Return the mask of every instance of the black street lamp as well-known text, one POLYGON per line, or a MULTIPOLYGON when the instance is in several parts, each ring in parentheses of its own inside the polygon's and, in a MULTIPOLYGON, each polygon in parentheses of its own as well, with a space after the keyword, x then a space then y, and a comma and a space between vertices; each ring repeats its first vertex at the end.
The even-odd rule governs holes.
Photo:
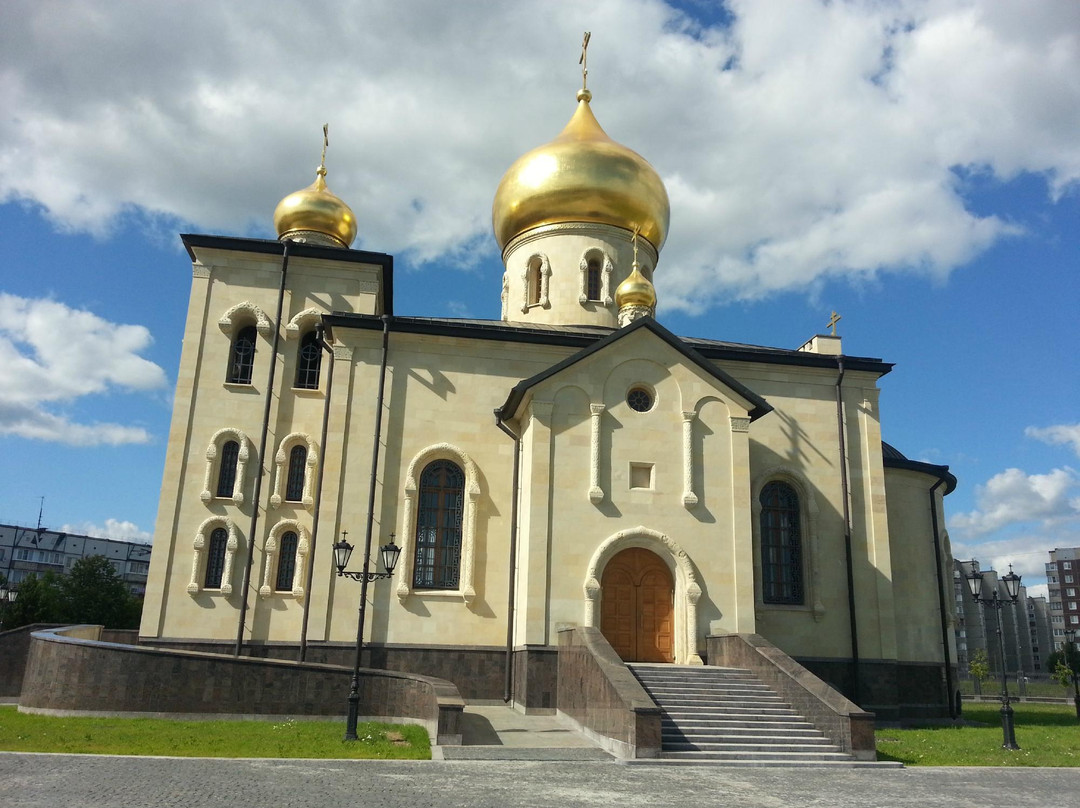
POLYGON ((357 731, 359 696, 359 675, 365 618, 366 614, 367 588, 368 583, 392 576, 402 549, 394 544, 394 534, 390 533, 390 541, 379 549, 385 572, 371 572, 367 569, 370 563, 370 534, 362 572, 356 572, 344 570, 355 547, 346 541, 347 531, 343 531, 341 540, 333 544, 334 562, 338 575, 360 581, 362 585, 359 608, 358 624, 353 673, 348 701, 348 714, 345 741, 357 741, 357 731))
POLYGON ((1080 642, 1080 630, 1074 631, 1074 638, 1072 642, 1065 640, 1062 645, 1062 660, 1064 665, 1069 669, 1074 687, 1074 706, 1076 711, 1077 719, 1080 720, 1080 671, 1073 667, 1070 652, 1075 656, 1077 652, 1078 642, 1080 642))
POLYGON ((18 594, 18 590, 14 588, 8 588, 6 584, 0 584, 0 631, 3 631, 3 617, 5 616, 8 606, 16 601, 18 594))
POLYGON ((1009 699, 1005 667, 1005 651, 1000 612, 1002 607, 1008 603, 1016 603, 1019 593, 1021 577, 1012 571, 1012 564, 1008 575, 1002 576, 1001 581, 1005 586, 1009 601, 999 599, 996 584, 989 597, 982 597, 983 577, 978 568, 978 564, 973 558, 972 563, 973 572, 967 577, 969 589, 975 601, 986 607, 993 608, 996 614, 996 621, 1001 663, 1002 703, 1001 712, 1004 742, 1003 748, 1016 751, 1020 748, 1016 742, 1014 728, 1014 712, 1009 699))

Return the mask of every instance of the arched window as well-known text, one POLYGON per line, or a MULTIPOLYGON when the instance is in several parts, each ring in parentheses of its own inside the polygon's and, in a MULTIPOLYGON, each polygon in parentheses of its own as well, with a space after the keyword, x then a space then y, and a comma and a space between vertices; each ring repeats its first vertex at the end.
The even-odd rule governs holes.
POLYGON ((228 538, 228 534, 225 529, 219 527, 212 531, 209 541, 205 571, 204 584, 204 589, 220 589, 222 584, 228 538))
POLYGON ((278 561, 275 591, 291 591, 293 587, 293 580, 296 568, 296 559, 298 543, 298 535, 291 530, 282 535, 278 552, 278 561))
POLYGON ((799 499, 793 487, 784 482, 774 481, 766 484, 761 491, 760 539, 762 580, 762 599, 764 603, 783 604, 802 604, 804 600, 801 529, 799 499))
POLYGON ((416 545, 413 586, 419 589, 454 589, 458 587, 462 542, 462 524, 465 476, 460 467, 448 460, 438 460, 427 466, 421 474, 416 534, 416 545))
POLYGON ((216 497, 223 498, 233 498, 237 471, 237 466, 240 447, 238 441, 230 440, 223 445, 221 449, 216 492, 216 497))
POLYGON ((587 259, 586 278, 586 296, 589 301, 601 301, 602 279, 602 266, 600 257, 596 254, 590 253, 587 259))
POLYGON ((254 363, 255 347, 257 330, 255 326, 248 326, 240 329, 232 343, 227 377, 227 383, 251 385, 254 363))
POLYGON ((303 500, 305 481, 307 454, 307 448, 303 445, 295 445, 290 452, 285 497, 285 501, 298 502, 303 500))
POLYGON ((318 331, 313 329, 303 336, 297 353, 297 369, 294 387, 300 389, 318 389, 322 351, 318 331))
POLYGON ((534 256, 530 261, 528 267, 528 305, 539 305, 541 301, 542 279, 541 265, 542 263, 539 256, 534 256))

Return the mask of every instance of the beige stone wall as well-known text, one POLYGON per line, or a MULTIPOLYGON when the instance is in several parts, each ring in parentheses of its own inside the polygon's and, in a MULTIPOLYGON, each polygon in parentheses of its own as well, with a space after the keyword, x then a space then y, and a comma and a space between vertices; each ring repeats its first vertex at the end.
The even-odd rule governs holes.
MULTIPOLYGON (((513 442, 495 426, 492 414, 519 380, 537 374, 573 352, 572 348, 401 333, 391 330, 373 539, 375 548, 394 532, 404 549, 398 574, 370 586, 367 637, 381 643, 500 646, 505 640, 510 575, 518 588, 515 644, 554 645, 558 623, 599 624, 597 582, 609 557, 625 546, 648 546, 669 564, 675 580, 679 661, 693 661, 710 630, 762 633, 791 655, 845 658, 850 652, 833 370, 743 362, 721 362, 723 369, 767 400, 776 410, 749 424, 749 403, 644 329, 533 388, 513 425, 522 436, 519 566, 508 571, 513 442), (467 471, 467 542, 462 588, 453 592, 416 591, 409 585, 417 478, 428 461, 451 458, 467 471), (772 478, 795 484, 803 500, 805 606, 783 607, 761 604, 756 542, 759 491, 772 478), (629 410, 625 392, 638 382, 654 390, 657 404, 648 414, 629 410), (651 467, 650 485, 631 488, 631 464, 651 467)), ((310 609, 309 640, 353 641, 360 584, 332 576, 330 544, 345 530, 360 549, 364 540, 381 342, 379 330, 337 328, 328 447, 318 446, 328 367, 324 358, 320 392, 291 390, 299 333, 284 328, 257 529, 249 536, 271 333, 260 334, 252 386, 241 390, 223 383, 230 341, 217 323, 232 307, 247 301, 273 319, 277 293, 278 260, 205 250, 196 266, 142 629, 143 636, 231 639, 236 633, 244 565, 250 548, 254 550, 246 639, 297 642, 303 606, 310 609), (266 539, 289 524, 310 533, 316 506, 321 509, 318 541, 305 558, 315 571, 311 591, 257 593, 274 574, 266 539), (210 518, 231 519, 238 544, 231 576, 233 592, 189 592, 198 529, 210 518), (279 449, 285 437, 314 442, 325 476, 321 503, 272 505, 279 449), (243 431, 251 445, 242 502, 213 497, 203 502, 207 449, 215 433, 226 427, 243 431)), ((864 658, 893 658, 909 640, 897 637, 890 532, 900 521, 887 508, 874 375, 849 371, 843 385, 861 653, 864 658)), ((377 313, 378 268, 293 258, 284 316, 286 323, 310 309, 377 313)), ((579 249, 564 238, 565 259, 577 271, 579 249)), ((574 279, 574 297, 558 303, 562 312, 581 310, 574 279)), ((629 239, 612 247, 624 265, 629 239)))
MULTIPOLYGON (((939 580, 934 555, 933 531, 929 491, 938 480, 934 476, 904 469, 888 469, 885 476, 888 498, 888 516, 892 547, 894 578, 894 594, 896 602, 898 659, 906 661, 943 662, 939 601, 934 584, 939 580)), ((941 564, 950 658, 956 660, 953 609, 955 603, 952 588, 952 559, 947 555, 942 486, 934 494, 934 505, 938 513, 938 527, 941 534, 941 564)))

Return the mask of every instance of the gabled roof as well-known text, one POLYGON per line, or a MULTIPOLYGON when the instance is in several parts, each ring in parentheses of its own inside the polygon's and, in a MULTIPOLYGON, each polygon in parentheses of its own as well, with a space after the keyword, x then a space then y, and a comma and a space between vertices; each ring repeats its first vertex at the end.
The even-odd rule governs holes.
MULTIPOLYGON (((584 348, 619 331, 606 326, 539 324, 473 319, 405 316, 394 316, 391 328, 393 332, 438 336, 584 348)), ((679 337, 684 344, 709 360, 749 362, 837 370, 837 357, 792 349, 778 348, 699 338, 679 337)), ((382 330, 381 316, 340 312, 324 315, 324 322, 334 327, 382 330)), ((877 358, 843 355, 845 370, 870 372, 882 377, 894 366, 877 358)))
POLYGON ((882 441, 882 450, 883 464, 885 468, 896 468, 924 473, 942 480, 946 484, 945 495, 951 493, 957 487, 957 479, 949 470, 949 465, 937 465, 908 459, 904 454, 888 443, 882 441))
POLYGON ((704 372, 741 396, 751 404, 750 416, 753 421, 773 410, 772 406, 763 398, 727 373, 710 362, 697 351, 651 317, 644 317, 629 325, 616 331, 537 374, 520 382, 512 388, 506 402, 495 412, 498 418, 503 420, 513 417, 527 391, 538 384, 617 342, 642 329, 648 330, 704 372))

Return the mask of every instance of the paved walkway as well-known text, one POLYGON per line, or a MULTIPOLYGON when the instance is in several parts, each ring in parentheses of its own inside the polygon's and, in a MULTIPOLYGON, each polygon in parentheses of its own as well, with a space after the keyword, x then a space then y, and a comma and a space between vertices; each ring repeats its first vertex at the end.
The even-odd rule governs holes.
POLYGON ((224 806, 272 805, 293 808, 355 808, 508 808, 579 808, 691 805, 747 808, 835 808, 854 806, 861 808, 1039 808, 1072 804, 1068 795, 1080 793, 1080 769, 918 768, 879 770, 735 769, 700 766, 676 767, 626 767, 612 762, 224 760, 216 759, 138 758, 0 753, 0 806, 7 808, 220 808, 224 806))
POLYGON ((462 716, 462 745, 437 747, 433 751, 433 758, 448 760, 559 760, 566 761, 611 760, 611 756, 561 718, 554 715, 527 715, 507 705, 467 705, 462 716))

